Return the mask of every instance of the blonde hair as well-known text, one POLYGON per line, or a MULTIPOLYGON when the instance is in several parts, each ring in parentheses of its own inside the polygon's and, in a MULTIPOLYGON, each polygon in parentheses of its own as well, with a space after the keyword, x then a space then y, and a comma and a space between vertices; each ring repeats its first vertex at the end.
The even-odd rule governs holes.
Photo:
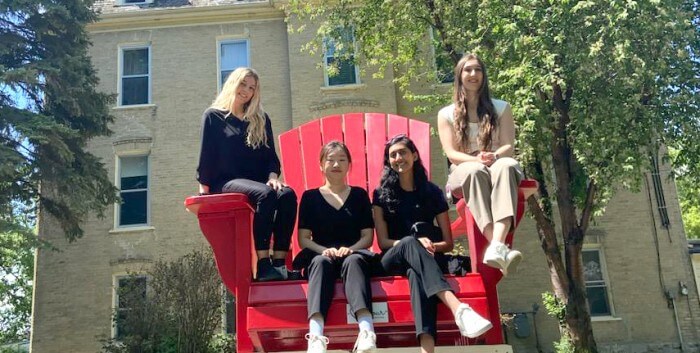
POLYGON ((241 67, 236 69, 229 75, 216 99, 212 103, 211 107, 222 111, 227 111, 226 116, 232 114, 234 107, 234 99, 239 85, 248 77, 254 78, 256 82, 255 91, 250 101, 243 106, 244 110, 244 115, 242 119, 249 122, 246 134, 246 145, 256 149, 262 145, 269 147, 265 130, 265 115, 260 100, 260 82, 258 73, 252 68, 241 67))

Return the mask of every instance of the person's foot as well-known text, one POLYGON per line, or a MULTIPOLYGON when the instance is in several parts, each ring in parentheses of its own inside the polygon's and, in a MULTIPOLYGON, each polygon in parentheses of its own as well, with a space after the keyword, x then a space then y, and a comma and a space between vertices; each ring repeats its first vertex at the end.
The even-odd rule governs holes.
POLYGON ((501 271, 503 274, 503 276, 507 276, 509 273, 513 273, 517 272, 517 267, 522 260, 523 256, 521 252, 517 250, 509 250, 506 256, 506 265, 501 271))
POLYGON ((507 264, 506 256, 507 256, 509 249, 505 244, 501 243, 492 242, 488 247, 485 252, 484 256, 483 263, 491 267, 501 270, 505 269, 507 264))
POLYGON ((291 272, 285 267, 287 266, 275 266, 274 269, 279 273, 283 280, 287 280, 289 276, 289 272, 291 272))
POLYGON ((361 330, 355 343, 353 350, 356 353, 372 353, 376 351, 376 335, 374 332, 367 330, 361 330))
POLYGON ((326 336, 319 336, 308 333, 304 336, 308 343, 307 353, 326 353, 327 347, 329 341, 326 336))
POLYGON ((266 260, 259 260, 257 266, 257 281, 263 282, 264 281, 274 281, 283 280, 284 278, 280 272, 275 269, 272 265, 269 260, 265 261, 266 260))
POLYGON ((455 314, 455 321, 460 331, 461 335, 471 338, 475 338, 483 334, 487 331, 492 328, 491 322, 487 320, 474 311, 468 304, 462 303, 459 306, 455 314))

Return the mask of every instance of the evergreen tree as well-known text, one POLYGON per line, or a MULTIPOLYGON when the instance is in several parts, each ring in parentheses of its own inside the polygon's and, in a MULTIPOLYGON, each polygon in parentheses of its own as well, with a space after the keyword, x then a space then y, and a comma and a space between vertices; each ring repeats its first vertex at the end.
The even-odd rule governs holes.
POLYGON ((85 150, 88 140, 92 137, 109 134, 108 124, 113 121, 108 108, 113 98, 94 90, 98 82, 88 54, 89 39, 84 26, 98 17, 91 7, 93 1, 69 0, 2 0, 0 4, 0 298, 0 343, 28 338, 29 317, 31 312, 31 281, 33 274, 33 251, 39 243, 35 234, 36 217, 39 209, 57 220, 68 239, 73 240, 82 235, 80 224, 91 211, 101 216, 106 206, 116 202, 117 194, 100 160, 85 150))
POLYGON ((88 54, 89 39, 84 25, 96 20, 96 14, 91 7, 92 1, 70 0, 3 0, 0 5, 0 232, 5 232, 12 227, 13 217, 19 212, 35 215, 39 208, 57 219, 67 237, 72 240, 82 235, 80 224, 91 211, 101 216, 106 206, 117 201, 116 190, 110 181, 101 161, 84 149, 91 137, 109 134, 108 124, 113 121, 108 108, 114 97, 95 91, 98 80, 88 54))

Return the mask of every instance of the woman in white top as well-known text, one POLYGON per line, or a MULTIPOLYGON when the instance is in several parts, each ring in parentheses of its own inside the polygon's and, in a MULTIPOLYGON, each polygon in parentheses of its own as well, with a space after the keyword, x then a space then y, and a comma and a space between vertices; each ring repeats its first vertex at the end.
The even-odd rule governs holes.
POLYGON ((448 190, 456 197, 464 197, 478 227, 490 243, 484 256, 484 264, 500 269, 504 275, 515 270, 523 255, 517 250, 510 250, 505 243, 506 236, 514 228, 514 217, 517 207, 518 185, 523 176, 522 168, 513 157, 515 138, 515 127, 510 105, 507 102, 491 98, 486 71, 483 63, 475 54, 467 54, 456 64, 453 103, 438 112, 438 127, 441 144, 451 165, 447 185, 448 190))

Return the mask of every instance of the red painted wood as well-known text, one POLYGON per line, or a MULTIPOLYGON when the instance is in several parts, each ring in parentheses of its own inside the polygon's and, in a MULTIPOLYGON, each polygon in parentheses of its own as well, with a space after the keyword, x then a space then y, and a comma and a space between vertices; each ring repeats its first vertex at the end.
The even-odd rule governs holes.
MULTIPOLYGON (((254 265, 251 230, 253 211, 244 195, 236 194, 189 197, 185 203, 189 210, 198 215, 201 229, 212 247, 219 271, 224 282, 236 296, 237 309, 236 313, 238 352, 243 353, 258 351, 297 351, 306 349, 306 341, 302 338, 308 329, 306 307, 307 282, 303 281, 251 283, 254 265)), ((353 169, 348 177, 350 184, 367 187, 371 195, 381 176, 384 148, 387 137, 406 132, 416 143, 425 167, 431 169, 429 124, 397 116, 378 113, 352 113, 313 121, 279 135, 280 152, 285 180, 300 197, 304 190, 320 186, 323 181, 318 159, 321 146, 328 141, 339 138, 346 142, 353 158, 353 169)), ((470 340, 460 336, 451 314, 445 306, 439 306, 438 319, 438 345, 496 344, 503 342, 496 285, 500 279, 500 272, 480 264, 486 240, 478 231, 468 210, 462 201, 457 207, 461 217, 451 224, 455 235, 468 234, 474 271, 465 277, 446 277, 456 295, 494 323, 494 328, 478 339, 470 340)), ((373 297, 375 302, 386 302, 389 309, 389 323, 376 323, 378 347, 395 347, 416 346, 407 279, 400 277, 385 277, 372 279, 373 297)), ((351 349, 357 335, 356 324, 348 324, 345 315, 345 300, 341 284, 337 283, 330 315, 326 322, 326 333, 331 339, 330 349, 351 349)), ((522 216, 524 207, 524 190, 529 191, 537 186, 535 182, 525 180, 521 185, 517 223, 522 216)), ((297 243, 293 241, 293 254, 299 251, 297 243)), ((507 239, 509 245, 514 235, 510 234, 507 239)))
POLYGON ((344 114, 344 122, 345 142, 350 152, 352 159, 352 165, 349 172, 348 181, 349 185, 358 186, 367 189, 367 161, 365 149, 366 144, 365 141, 364 116, 362 113, 344 114))
MULTIPOLYGON (((294 168, 305 168, 305 173, 306 189, 311 189, 320 187, 324 182, 322 173, 320 171, 319 156, 320 149, 323 144, 322 140, 320 124, 320 120, 316 120, 304 124, 299 127, 301 147, 303 163, 300 165, 283 165, 283 170, 294 168)), ((295 190, 300 198, 303 191, 299 190, 295 190)))
POLYGON ((386 140, 390 139, 397 135, 402 134, 409 136, 408 125, 408 119, 402 116, 395 115, 391 114, 388 114, 387 119, 388 126, 387 131, 387 136, 386 140))
POLYGON ((321 119, 322 137, 322 142, 324 145, 329 142, 335 140, 340 141, 344 141, 343 132, 343 119, 341 115, 331 115, 333 116, 328 116, 321 119))
POLYGON ((253 263, 252 255, 254 252, 251 233, 253 210, 244 194, 218 194, 216 195, 195 196, 185 199, 185 206, 198 216, 200 228, 211 246, 213 251, 218 270, 224 283, 236 297, 236 332, 242 333, 237 336, 237 347, 242 352, 252 352, 253 345, 246 329, 247 311, 243 309, 248 307, 249 289, 251 283, 253 263), (244 251, 231 251, 234 249, 244 249, 244 251))
POLYGON ((386 119, 384 114, 372 113, 367 113, 365 116, 366 142, 367 146, 367 161, 368 191, 371 198, 373 192, 376 188, 381 177, 383 166, 384 150, 384 146, 387 139, 386 128, 386 119))
POLYGON ((409 120, 408 126, 409 130, 409 136, 415 144, 419 152, 421 160, 426 168, 426 172, 428 173, 428 178, 431 179, 431 164, 430 141, 430 125, 424 122, 413 120, 409 120))

